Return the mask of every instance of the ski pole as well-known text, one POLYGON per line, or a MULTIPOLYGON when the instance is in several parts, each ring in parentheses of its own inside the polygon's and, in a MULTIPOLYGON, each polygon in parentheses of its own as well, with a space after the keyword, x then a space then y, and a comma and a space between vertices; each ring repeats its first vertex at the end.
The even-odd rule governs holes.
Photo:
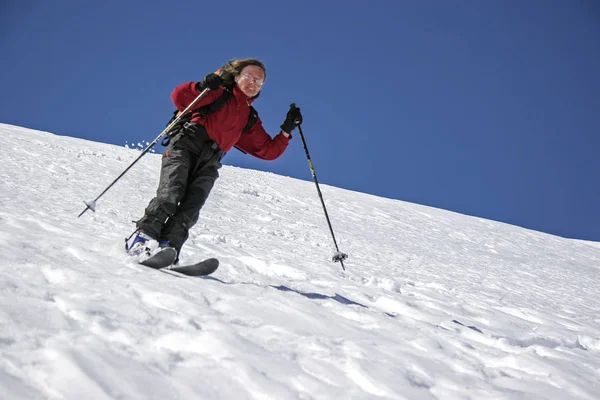
POLYGON ((187 108, 182 111, 160 134, 155 140, 151 142, 133 162, 103 191, 93 200, 89 201, 84 201, 86 208, 79 214, 78 218, 80 217, 89 209, 95 212, 96 202, 126 173, 157 143, 164 136, 180 122, 182 118, 188 114, 206 94, 210 89, 206 88, 189 104, 187 108))
MULTIPOLYGON (((300 123, 297 123, 298 129, 308 162, 317 190, 324 212, 334 243, 336 251, 332 258, 332 261, 337 262, 339 261, 341 265, 343 270, 346 270, 343 262, 349 256, 339 250, 339 249, 325 204, 323 198, 319 185, 314 167, 310 156, 300 123)), ((290 106, 291 110, 297 107, 293 102, 290 106)))

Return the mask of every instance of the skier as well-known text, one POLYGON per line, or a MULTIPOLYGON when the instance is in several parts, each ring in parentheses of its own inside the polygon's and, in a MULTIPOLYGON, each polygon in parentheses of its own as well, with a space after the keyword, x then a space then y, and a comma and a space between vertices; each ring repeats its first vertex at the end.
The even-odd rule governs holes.
POLYGON ((177 264, 182 246, 187 239, 191 228, 197 222, 200 210, 204 204, 218 176, 222 158, 234 147, 263 160, 274 160, 284 153, 291 138, 291 132, 303 121, 299 108, 291 107, 277 135, 273 139, 264 129, 260 119, 251 105, 259 95, 266 78, 266 66, 258 59, 231 60, 215 73, 208 74, 202 82, 190 82, 177 86, 171 94, 172 100, 178 110, 182 111, 205 89, 210 89, 200 102, 189 120, 169 135, 169 142, 163 155, 159 183, 156 195, 149 203, 142 218, 135 223, 138 229, 131 235, 127 244, 128 254, 136 256, 148 256, 158 248, 171 247, 178 253, 173 263, 177 264))

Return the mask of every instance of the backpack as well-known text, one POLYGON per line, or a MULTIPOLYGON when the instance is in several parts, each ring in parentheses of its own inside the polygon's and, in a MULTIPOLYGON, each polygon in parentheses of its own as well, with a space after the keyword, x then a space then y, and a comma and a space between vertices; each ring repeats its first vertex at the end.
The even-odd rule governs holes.
MULTIPOLYGON (((221 96, 212 103, 189 111, 187 115, 181 118, 177 124, 167 133, 165 139, 160 143, 164 146, 167 146, 172 136, 178 132, 182 125, 190 121, 194 114, 199 114, 200 118, 213 113, 221 109, 232 99, 233 95, 232 90, 224 87, 224 90, 221 96)), ((242 133, 248 132, 254 125, 258 119, 258 114, 254 107, 250 106, 250 114, 246 126, 243 128, 242 133)), ((179 110, 175 110, 172 117, 167 124, 167 126, 179 116, 180 112, 179 110)))

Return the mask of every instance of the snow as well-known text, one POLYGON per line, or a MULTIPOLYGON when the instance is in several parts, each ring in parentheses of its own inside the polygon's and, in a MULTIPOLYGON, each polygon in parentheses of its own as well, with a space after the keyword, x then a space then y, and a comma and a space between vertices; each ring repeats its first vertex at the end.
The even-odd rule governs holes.
MULTIPOLYGON (((548 399, 599 399, 600 391, 600 247, 479 218, 321 185, 340 249, 349 254, 345 272, 330 259, 335 251, 318 197, 307 167, 307 182, 253 170, 225 166, 182 255, 183 264, 216 255, 222 264, 212 277, 190 278, 148 269, 127 259, 122 246, 156 188, 161 155, 148 154, 98 201, 96 213, 77 214, 137 157, 140 151, 1 124, 0 223, 0 399, 548 399)), ((287 151, 301 151, 297 142, 287 151)))

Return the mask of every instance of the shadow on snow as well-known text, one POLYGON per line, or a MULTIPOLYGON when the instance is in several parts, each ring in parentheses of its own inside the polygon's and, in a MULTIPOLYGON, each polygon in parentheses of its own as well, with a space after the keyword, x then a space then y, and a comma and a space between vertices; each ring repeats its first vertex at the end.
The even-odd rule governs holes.
MULTIPOLYGON (((317 293, 309 292, 305 292, 283 285, 269 285, 265 286, 250 282, 227 282, 217 278, 210 276, 202 278, 209 280, 217 281, 221 283, 230 285, 233 284, 239 284, 252 285, 264 287, 270 287, 279 290, 283 292, 292 292, 312 300, 333 300, 341 304, 348 305, 353 305, 361 307, 366 309, 370 309, 369 307, 363 304, 359 303, 337 293, 333 296, 317 293)), ((385 312, 383 313, 391 317, 396 317, 395 315, 390 313, 385 312)))

